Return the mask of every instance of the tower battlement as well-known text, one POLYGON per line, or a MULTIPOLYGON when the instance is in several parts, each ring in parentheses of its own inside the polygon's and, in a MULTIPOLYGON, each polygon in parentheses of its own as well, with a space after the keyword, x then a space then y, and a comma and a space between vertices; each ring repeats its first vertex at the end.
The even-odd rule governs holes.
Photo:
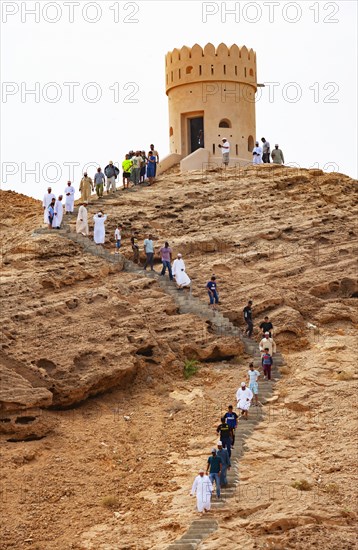
MULTIPOLYGON (((169 111, 169 136, 171 153, 188 157, 198 149, 206 149, 204 156, 216 161, 221 159, 221 143, 224 136, 230 144, 230 159, 236 159, 245 162, 252 160, 252 153, 255 137, 255 96, 257 89, 256 54, 252 49, 248 50, 246 46, 239 47, 235 44, 229 47, 222 43, 216 48, 209 42, 204 48, 196 44, 191 48, 184 46, 180 49, 175 48, 165 56, 166 89, 169 111)), ((203 155, 195 155, 195 159, 202 159, 203 155)))
POLYGON ((246 46, 239 47, 235 44, 228 48, 225 44, 221 43, 216 49, 210 42, 203 48, 196 43, 191 49, 184 45, 180 50, 176 48, 167 54, 165 58, 166 78, 166 94, 173 88, 187 84, 199 82, 230 82, 243 83, 251 85, 257 90, 256 55, 252 49, 248 50, 246 46))

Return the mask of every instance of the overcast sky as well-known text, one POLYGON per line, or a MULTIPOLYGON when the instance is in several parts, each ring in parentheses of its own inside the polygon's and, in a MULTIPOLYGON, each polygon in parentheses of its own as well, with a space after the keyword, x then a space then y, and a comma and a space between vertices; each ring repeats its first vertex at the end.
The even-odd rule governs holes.
POLYGON ((313 166, 357 177, 357 5, 355 1, 254 2, 148 1, 125 2, 107 1, 94 2, 86 1, 1 2, 2 135, 1 148, 2 186, 40 199, 50 183, 56 193, 62 192, 68 178, 73 179, 77 189, 84 167, 90 164, 89 172, 92 176, 96 165, 105 166, 109 160, 120 163, 128 149, 147 149, 153 142, 162 157, 169 153, 168 114, 164 65, 165 54, 176 47, 222 43, 244 45, 256 51, 258 82, 266 84, 256 104, 257 137, 265 136, 272 144, 279 142, 287 161, 305 167, 313 166))

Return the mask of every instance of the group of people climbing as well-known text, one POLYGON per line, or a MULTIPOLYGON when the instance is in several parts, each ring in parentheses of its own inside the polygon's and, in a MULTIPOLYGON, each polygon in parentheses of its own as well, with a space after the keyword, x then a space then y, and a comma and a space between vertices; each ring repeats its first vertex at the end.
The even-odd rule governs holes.
MULTIPOLYGON (((215 482, 217 499, 221 498, 221 487, 227 487, 227 472, 231 467, 231 451, 234 447, 235 441, 235 431, 239 421, 244 421, 248 419, 248 415, 252 402, 254 406, 261 406, 258 396, 259 392, 258 380, 261 375, 259 371, 255 369, 254 364, 250 363, 247 373, 248 383, 242 382, 236 393, 236 398, 238 414, 233 410, 233 406, 229 404, 227 412, 221 417, 221 422, 215 432, 220 438, 207 460, 206 470, 201 469, 195 479, 192 487, 191 494, 196 495, 198 512, 203 513, 209 511, 211 506, 211 498, 215 482)), ((172 249, 167 241, 157 252, 161 260, 162 266, 160 276, 165 276, 167 270, 170 281, 175 281, 178 290, 182 290, 186 287, 190 288, 191 280, 187 274, 182 254, 178 253, 176 259, 172 262, 172 249)), ((273 362, 273 355, 276 351, 276 345, 273 339, 273 326, 267 315, 260 325, 262 337, 259 343, 259 349, 261 356, 261 364, 265 380, 271 380, 271 370, 273 362)), ((44 198, 44 222, 47 215, 48 226, 55 228, 60 228, 63 214, 62 201, 62 194, 57 199, 49 187, 44 198)), ((103 244, 105 240, 105 224, 108 216, 100 209, 93 217, 94 227, 94 240, 96 244, 103 244)), ((154 272, 154 262, 156 251, 153 236, 150 232, 144 240, 143 247, 145 258, 143 269, 149 268, 154 272)), ((89 235, 87 206, 88 202, 84 200, 79 208, 76 225, 76 231, 85 235, 89 235)), ((209 298, 209 306, 214 310, 218 309, 219 299, 219 293, 215 275, 212 275, 205 287, 209 298)), ((247 326, 245 332, 248 338, 252 338, 254 328, 252 311, 253 303, 250 299, 243 310, 244 320, 247 326)), ((140 248, 138 242, 138 232, 133 232, 130 240, 133 253, 133 259, 136 263, 140 264, 140 248)), ((65 208, 67 212, 73 212, 73 201, 74 191, 73 187, 69 181, 65 191, 66 199, 65 208)), ((114 233, 115 253, 119 253, 122 243, 122 226, 117 224, 114 233)))
MULTIPOLYGON (((154 183, 157 171, 157 166, 159 162, 159 153, 151 143, 149 152, 132 150, 127 153, 122 163, 122 177, 123 189, 129 189, 130 184, 136 185, 146 182, 149 186, 154 183)), ((78 189, 81 194, 81 204, 88 204, 90 200, 92 193, 96 192, 97 198, 102 198, 106 189, 107 194, 113 193, 117 190, 116 183, 119 176, 120 170, 111 160, 102 172, 102 167, 98 167, 93 179, 89 176, 87 171, 84 172, 78 189)), ((43 199, 44 223, 51 229, 60 229, 63 218, 63 198, 65 195, 65 214, 69 214, 73 213, 74 209, 75 196, 76 190, 71 181, 68 181, 64 193, 57 196, 52 192, 52 188, 48 187, 43 199)))
POLYGON ((126 154, 122 164, 123 176, 122 174, 123 189, 128 189, 131 181, 134 186, 147 181, 149 186, 153 184, 157 173, 157 166, 159 163, 159 154, 155 147, 152 143, 149 151, 146 155, 145 151, 135 151, 131 150, 126 154))
MULTIPOLYGON (((217 498, 221 499, 221 488, 228 486, 227 472, 231 467, 231 451, 234 447, 235 441, 235 431, 239 421, 248 420, 248 414, 252 401, 254 406, 261 406, 258 397, 259 390, 258 385, 258 379, 262 373, 255 369, 254 364, 250 362, 248 373, 248 385, 244 380, 237 391, 236 396, 238 414, 233 410, 233 406, 229 404, 227 412, 221 418, 221 423, 216 429, 216 433, 220 438, 216 447, 212 447, 211 454, 207 460, 206 469, 200 469, 194 480, 191 491, 191 496, 196 496, 197 502, 197 509, 200 514, 207 512, 211 509, 211 499, 215 484, 217 498)), ((262 333, 262 338, 259 344, 259 348, 261 355, 261 363, 265 381, 271 379, 272 354, 276 352, 276 345, 273 339, 273 324, 266 315, 260 326, 262 333)), ((252 309, 252 299, 243 310, 244 320, 248 326, 246 330, 252 334, 253 330, 252 309)))

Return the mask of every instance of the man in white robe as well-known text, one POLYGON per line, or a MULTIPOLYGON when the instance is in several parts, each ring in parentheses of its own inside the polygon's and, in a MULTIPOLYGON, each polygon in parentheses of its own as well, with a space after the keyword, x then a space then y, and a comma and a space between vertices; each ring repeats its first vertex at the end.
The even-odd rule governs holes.
POLYGON ((250 389, 246 387, 246 383, 242 382, 240 387, 237 391, 236 395, 237 401, 237 408, 241 411, 241 415, 246 421, 248 417, 248 411, 250 407, 252 398, 253 398, 253 393, 250 389))
POLYGON ((107 220, 107 216, 102 213, 104 212, 100 211, 93 217, 94 223, 94 242, 97 244, 104 244, 105 240, 105 221, 107 220))
POLYGON ((65 202, 65 210, 66 214, 71 213, 73 212, 74 208, 74 200, 75 188, 72 186, 71 181, 68 181, 67 186, 64 192, 64 193, 66 197, 65 202))
POLYGON ((211 507, 211 495, 213 490, 213 486, 210 480, 209 476, 205 475, 203 470, 199 470, 199 474, 194 480, 191 491, 191 496, 196 495, 197 501, 197 508, 199 513, 201 513, 209 511, 211 507))
POLYGON ((63 197, 64 196, 60 195, 59 196, 55 203, 54 210, 54 216, 52 224, 52 227, 56 229, 60 229, 63 217, 63 208, 62 201, 63 197))
POLYGON ((259 142, 257 141, 256 140, 255 146, 253 150, 253 164, 261 164, 262 162, 262 158, 263 150, 261 146, 259 146, 259 142))
POLYGON ((188 276, 185 271, 185 264, 183 259, 182 258, 182 254, 178 253, 177 257, 178 258, 174 260, 172 268, 172 272, 173 276, 175 279, 178 289, 180 289, 186 286, 190 286, 191 282, 190 278, 188 276))
POLYGON ((48 186, 47 192, 44 196, 43 200, 44 218, 44 222, 47 226, 49 222, 48 217, 48 208, 52 201, 52 199, 56 199, 56 197, 54 193, 52 193, 52 188, 48 186))
POLYGON ((88 214, 87 207, 86 209, 88 202, 84 201, 79 208, 78 213, 76 224, 76 232, 86 236, 89 234, 88 221, 88 214))
POLYGON ((265 350, 267 347, 271 356, 275 353, 276 353, 276 344, 274 340, 269 336, 269 332, 265 332, 264 338, 260 341, 259 346, 260 351, 262 356, 265 352, 265 350))

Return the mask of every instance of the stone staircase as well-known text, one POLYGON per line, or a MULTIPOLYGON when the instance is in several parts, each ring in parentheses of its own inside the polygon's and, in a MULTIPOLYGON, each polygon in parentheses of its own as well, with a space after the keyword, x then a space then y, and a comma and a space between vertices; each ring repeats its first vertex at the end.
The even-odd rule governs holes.
MULTIPOLYGON (((158 283, 165 293, 171 296, 174 301, 177 305, 180 313, 192 313, 206 321, 210 321, 213 330, 222 336, 235 336, 243 339, 240 330, 231 323, 221 312, 211 310, 208 305, 198 298, 192 295, 191 289, 178 290, 174 282, 170 281, 167 275, 162 277, 155 271, 146 271, 136 264, 126 258, 121 254, 114 254, 104 248, 103 246, 95 244, 93 240, 80 234, 71 231, 71 227, 68 223, 64 223, 60 230, 51 230, 47 228, 41 228, 37 229, 32 233, 35 235, 44 234, 57 235, 72 241, 80 246, 84 252, 100 257, 113 264, 117 264, 125 271, 135 273, 145 277, 157 279, 158 283)), ((67 216, 65 222, 73 219, 73 216, 67 216)), ((107 195, 110 197, 114 195, 107 195)))
MULTIPOLYGON (((221 498, 217 499, 215 493, 215 486, 211 504, 211 509, 215 514, 215 510, 224 510, 230 506, 230 501, 237 493, 239 487, 240 479, 239 462, 244 453, 248 448, 246 444, 246 439, 250 437, 256 426, 265 416, 265 407, 252 405, 249 412, 248 420, 239 419, 235 437, 235 445, 232 450, 231 459, 231 468, 227 473, 228 486, 221 489, 221 498)), ((201 542, 218 528, 218 522, 211 514, 202 519, 194 520, 184 535, 180 538, 169 545, 166 550, 195 550, 200 546, 201 542)), ((274 382, 281 376, 277 367, 284 364, 284 360, 281 353, 274 354, 274 362, 272 368, 272 381, 259 380, 259 403, 264 404, 273 394, 274 382)), ((252 356, 255 367, 261 366, 260 354, 258 350, 258 344, 252 340, 241 335, 241 338, 245 346, 246 353, 252 356)))
POLYGON ((186 533, 178 540, 168 546, 166 550, 195 550, 202 541, 204 539, 217 530, 218 526, 218 522, 213 519, 194 520, 186 533))
MULTIPOLYGON (((100 257, 113 264, 118 264, 124 271, 136 273, 140 276, 157 279, 159 285, 176 303, 180 314, 190 313, 194 314, 211 324, 213 330, 220 336, 232 336, 240 338, 244 345, 246 353, 252 357, 255 368, 261 367, 261 356, 259 350, 258 343, 244 335, 239 328, 235 327, 228 318, 219 311, 212 311, 206 303, 191 294, 191 289, 177 290, 175 283, 170 281, 167 276, 161 277, 156 271, 146 271, 127 259, 121 254, 115 255, 101 246, 96 244, 89 238, 71 231, 70 225, 65 223, 62 230, 36 229, 33 234, 56 234, 78 244, 87 253, 100 257)), ((211 505, 212 511, 219 510, 225 510, 230 504, 230 499, 235 496, 240 481, 239 468, 239 460, 247 449, 246 440, 252 433, 256 426, 265 415, 265 404, 272 395, 275 382, 280 376, 278 367, 285 364, 282 354, 276 353, 273 358, 272 375, 272 381, 259 380, 259 400, 261 405, 257 407, 251 405, 248 420, 240 419, 236 431, 235 446, 232 450, 231 461, 231 470, 227 472, 228 486, 221 490, 221 498, 217 499, 214 492, 211 505)), ((209 517, 194 520, 184 535, 169 545, 166 550, 196 550, 204 539, 218 529, 218 522, 210 513, 209 517)), ((102 200, 113 198, 113 195, 109 195, 102 200)), ((72 216, 68 216, 65 221, 71 221, 72 216)))

